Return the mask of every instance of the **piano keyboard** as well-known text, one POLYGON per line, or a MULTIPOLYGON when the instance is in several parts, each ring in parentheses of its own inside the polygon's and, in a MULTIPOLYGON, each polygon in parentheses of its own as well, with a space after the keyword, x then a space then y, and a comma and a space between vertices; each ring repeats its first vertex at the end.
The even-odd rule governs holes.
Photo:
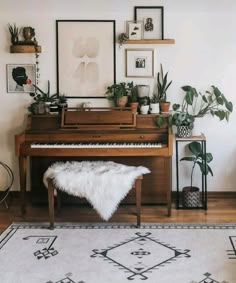
POLYGON ((53 143, 49 144, 41 143, 33 143, 31 144, 31 148, 78 148, 161 148, 163 144, 159 143, 151 142, 147 142, 145 143, 53 143))

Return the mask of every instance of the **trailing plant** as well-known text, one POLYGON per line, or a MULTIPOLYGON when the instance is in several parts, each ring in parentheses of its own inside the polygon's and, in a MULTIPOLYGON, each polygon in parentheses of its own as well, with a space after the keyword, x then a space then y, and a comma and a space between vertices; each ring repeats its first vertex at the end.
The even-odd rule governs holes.
POLYGON ((172 81, 168 82, 168 72, 165 74, 164 75, 162 64, 160 66, 161 69, 159 73, 158 71, 157 78, 157 83, 158 97, 159 101, 167 102, 167 95, 166 93, 168 89, 172 83, 172 81))
POLYGON ((197 165, 198 165, 203 175, 208 175, 209 172, 213 177, 213 173, 211 168, 208 164, 213 160, 213 157, 211 153, 203 153, 203 150, 200 142, 194 141, 188 144, 188 148, 192 154, 192 156, 187 156, 180 159, 180 161, 186 161, 194 163, 192 165, 192 166, 190 178, 190 183, 191 189, 193 186, 193 180, 194 170, 196 166, 197 165))
POLYGON ((120 35, 119 33, 118 39, 119 47, 120 47, 127 42, 129 38, 127 34, 125 33, 121 33, 120 35))

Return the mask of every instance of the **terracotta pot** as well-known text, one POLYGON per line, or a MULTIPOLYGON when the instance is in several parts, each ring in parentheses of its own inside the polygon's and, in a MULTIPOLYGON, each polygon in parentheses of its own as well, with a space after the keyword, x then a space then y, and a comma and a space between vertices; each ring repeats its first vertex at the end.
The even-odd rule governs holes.
POLYGON ((121 96, 123 97, 118 97, 115 102, 116 106, 119 107, 125 107, 128 101, 128 96, 121 96))
POLYGON ((129 105, 131 108, 132 112, 135 112, 136 114, 137 110, 139 103, 137 102, 130 102, 129 105))
POLYGON ((170 102, 166 102, 162 101, 160 103, 160 108, 161 112, 169 112, 170 104, 170 102))

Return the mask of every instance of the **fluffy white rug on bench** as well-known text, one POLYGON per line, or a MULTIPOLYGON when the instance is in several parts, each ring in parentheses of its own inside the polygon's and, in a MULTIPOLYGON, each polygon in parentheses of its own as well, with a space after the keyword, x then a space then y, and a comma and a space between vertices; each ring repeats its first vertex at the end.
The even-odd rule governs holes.
POLYGON ((86 161, 78 162, 74 161, 65 163, 61 162, 54 163, 45 173, 43 180, 46 187, 47 187, 47 179, 48 177, 52 178, 55 185, 58 189, 72 195, 86 198, 87 200, 94 208, 104 220, 108 220, 116 210, 121 200, 125 197, 132 187, 137 177, 143 174, 151 173, 148 168, 141 166, 129 166, 109 161, 86 161))

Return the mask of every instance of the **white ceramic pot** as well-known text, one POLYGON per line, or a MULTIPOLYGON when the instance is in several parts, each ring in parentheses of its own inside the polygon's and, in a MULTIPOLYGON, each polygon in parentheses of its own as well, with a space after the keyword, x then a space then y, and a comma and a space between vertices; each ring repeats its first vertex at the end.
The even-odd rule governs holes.
POLYGON ((160 110, 160 108, 159 103, 150 103, 150 113, 154 114, 158 114, 160 110))
POLYGON ((148 85, 137 85, 137 91, 138 97, 147 97, 149 96, 150 86, 148 85))
POLYGON ((142 105, 141 104, 140 109, 141 114, 147 114, 149 110, 149 105, 142 105))

